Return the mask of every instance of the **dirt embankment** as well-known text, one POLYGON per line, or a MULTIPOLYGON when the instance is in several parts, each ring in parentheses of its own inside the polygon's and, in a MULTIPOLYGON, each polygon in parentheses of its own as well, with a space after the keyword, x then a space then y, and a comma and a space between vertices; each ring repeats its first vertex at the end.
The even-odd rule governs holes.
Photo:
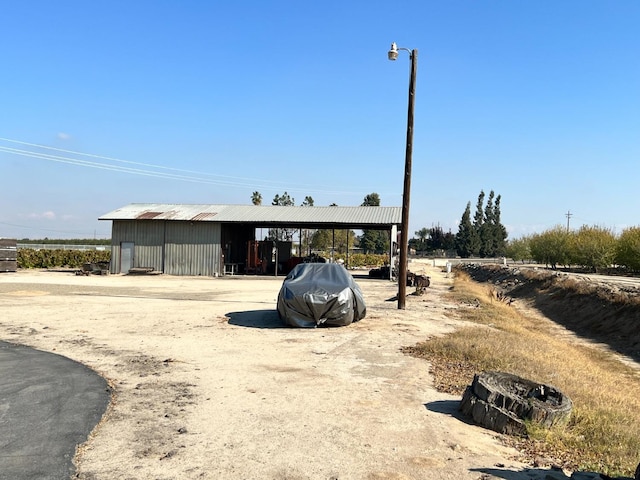
POLYGON ((574 275, 537 269, 488 265, 465 265, 458 267, 467 272, 474 280, 492 284, 501 299, 505 301, 533 307, 555 322, 573 331, 581 337, 606 344, 612 349, 638 362, 640 361, 640 287, 629 283, 623 279, 619 281, 610 277, 574 275))

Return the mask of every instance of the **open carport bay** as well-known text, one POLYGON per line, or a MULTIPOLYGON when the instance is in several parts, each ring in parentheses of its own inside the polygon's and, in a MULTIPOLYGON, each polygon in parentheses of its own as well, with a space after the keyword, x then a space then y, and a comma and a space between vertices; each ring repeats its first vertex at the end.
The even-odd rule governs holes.
POLYGON ((444 314, 453 307, 443 297, 452 279, 425 264, 411 270, 429 274, 433 282, 425 295, 408 298, 406 311, 398 311, 396 302, 390 301, 398 287, 388 281, 357 278, 367 302, 367 318, 346 327, 303 330, 283 326, 274 308, 283 277, 261 277, 75 276, 69 273, 24 271, 0 276, 0 338, 64 355, 100 372, 114 387, 114 402, 88 442, 79 448, 78 477, 85 480, 106 478, 207 479, 267 478, 272 479, 476 479, 499 463, 511 470, 509 478, 520 478, 514 451, 501 446, 495 434, 464 422, 457 410, 459 399, 433 390, 427 363, 400 353, 399 348, 454 329, 458 322, 444 314))

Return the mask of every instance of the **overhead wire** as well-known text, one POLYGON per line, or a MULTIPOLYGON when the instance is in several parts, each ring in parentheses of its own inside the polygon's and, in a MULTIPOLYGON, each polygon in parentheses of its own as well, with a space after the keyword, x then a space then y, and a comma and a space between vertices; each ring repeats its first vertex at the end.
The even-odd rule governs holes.
POLYGON ((138 168, 80 159, 67 156, 54 155, 31 150, 19 149, 0 145, 0 152, 78 166, 143 176, 221 186, 236 187, 265 188, 269 189, 278 188, 283 188, 291 192, 318 193, 337 195, 359 195, 361 192, 320 189, 316 186, 297 183, 295 187, 288 186, 267 180, 215 174, 128 160, 58 148, 34 143, 0 137, 0 141, 18 144, 26 146, 55 151, 67 154, 76 155, 147 168, 138 168), (185 173, 170 173, 168 172, 180 172, 185 173), (232 181, 233 179, 242 181, 232 181), (302 188, 306 186, 312 188, 302 188))
POLYGON ((111 235, 110 234, 100 233, 92 232, 94 233, 89 233, 77 231, 65 230, 61 230, 46 228, 37 227, 22 225, 14 224, 0 221, 0 225, 15 227, 23 229, 34 230, 45 232, 51 232, 72 234, 76 234, 88 236, 99 236, 107 238, 111 235))
POLYGON ((212 176, 225 178, 238 179, 249 181, 256 181, 259 179, 253 179, 244 177, 230 176, 210 173, 160 165, 133 161, 116 158, 64 149, 38 144, 0 137, 0 141, 2 141, 55 151, 105 160, 116 162, 153 168, 155 169, 166 170, 181 172, 207 176, 212 176))

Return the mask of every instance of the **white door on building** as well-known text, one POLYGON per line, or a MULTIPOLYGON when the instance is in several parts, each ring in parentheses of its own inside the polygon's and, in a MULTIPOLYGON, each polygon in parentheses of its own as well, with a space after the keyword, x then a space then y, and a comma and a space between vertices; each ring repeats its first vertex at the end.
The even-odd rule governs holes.
POLYGON ((134 242, 121 242, 120 269, 120 273, 127 273, 133 268, 134 252, 134 242))

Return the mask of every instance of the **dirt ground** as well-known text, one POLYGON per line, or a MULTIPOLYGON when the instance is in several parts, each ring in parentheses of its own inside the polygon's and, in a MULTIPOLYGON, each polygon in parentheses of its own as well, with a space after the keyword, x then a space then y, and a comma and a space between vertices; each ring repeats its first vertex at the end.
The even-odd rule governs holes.
POLYGON ((0 339, 63 355, 84 363, 108 379, 114 388, 113 403, 88 441, 78 449, 77 463, 79 479, 368 479, 528 479, 537 477, 516 460, 518 453, 501 445, 498 435, 466 422, 457 411, 459 398, 434 391, 427 362, 400 353, 399 348, 453 330, 460 322, 447 315, 456 309, 442 297, 453 281, 443 272, 426 264, 410 265, 411 271, 431 275, 431 286, 423 297, 410 296, 405 310, 398 310, 393 298, 398 286, 386 281, 355 276, 364 293, 368 311, 365 319, 348 327, 306 330, 282 327, 274 307, 283 277, 240 277, 208 278, 157 276, 76 276, 68 272, 22 272, 0 275, 0 339))

